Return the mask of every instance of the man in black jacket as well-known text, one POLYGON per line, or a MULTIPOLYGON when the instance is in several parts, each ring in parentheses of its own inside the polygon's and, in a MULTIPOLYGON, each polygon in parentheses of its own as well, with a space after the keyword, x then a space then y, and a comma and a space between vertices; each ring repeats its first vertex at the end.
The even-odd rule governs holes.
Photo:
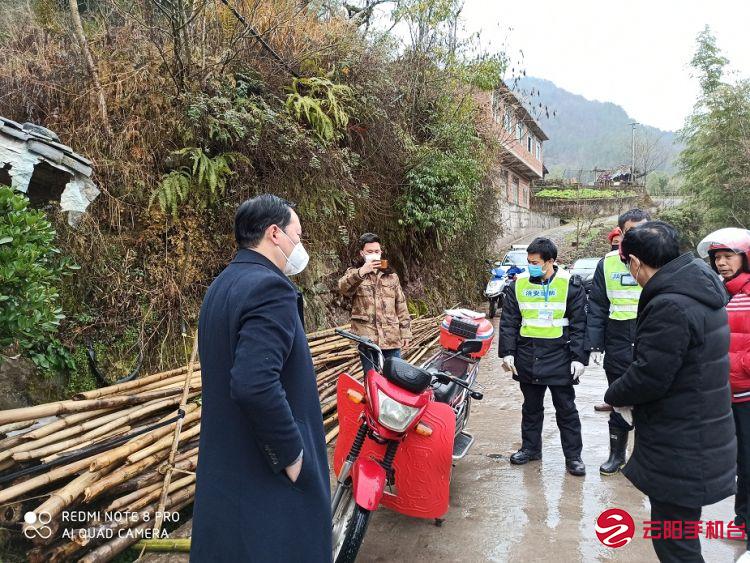
POLYGON ((551 392, 568 473, 579 476, 585 475, 585 466, 581 459, 582 442, 580 420, 576 406, 573 384, 577 383, 588 360, 588 353, 584 351, 585 313, 586 296, 580 278, 569 274, 554 265, 558 250, 548 238, 537 238, 528 247, 529 272, 518 276, 506 290, 500 323, 499 355, 519 383, 524 397, 522 412, 522 446, 511 458, 511 463, 519 465, 541 458, 541 437, 544 415, 544 397, 547 387, 551 392))
MULTIPOLYGON (((604 401, 616 407, 633 406, 635 441, 633 453, 622 473, 641 491, 650 497, 652 521, 700 521, 702 507, 734 494, 736 449, 729 382, 729 331, 725 306, 727 297, 720 281, 704 262, 688 254, 680 256, 677 233, 670 225, 654 220, 628 231, 622 242, 622 253, 632 275, 643 289, 638 308, 638 319, 633 362, 624 374, 609 386, 604 401)), ((653 539, 653 546, 660 561, 681 562, 703 561, 699 539, 653 539)))
MULTIPOLYGON (((603 365, 609 385, 624 373, 632 361, 632 351, 636 328, 637 308, 640 292, 640 288, 628 273, 626 268, 619 258, 618 248, 613 248, 597 265, 589 297, 586 330, 586 349, 591 352, 591 360, 598 365, 603 358, 603 365)), ((612 411, 609 418, 610 451, 609 458, 600 467, 600 473, 604 475, 615 475, 625 463, 628 435, 631 427, 618 412, 612 411)), ((649 220, 649 213, 638 208, 627 211, 618 217, 618 226, 622 233, 626 233, 632 228, 649 220)))
POLYGON ((302 296, 288 277, 302 272, 309 259, 301 241, 302 226, 290 203, 267 193, 242 203, 235 216, 235 235, 239 249, 234 259, 212 283, 205 296, 199 317, 199 349, 201 362, 203 410, 190 557, 191 563, 278 562, 330 563, 332 551, 329 469, 324 429, 313 364, 303 322, 302 296))

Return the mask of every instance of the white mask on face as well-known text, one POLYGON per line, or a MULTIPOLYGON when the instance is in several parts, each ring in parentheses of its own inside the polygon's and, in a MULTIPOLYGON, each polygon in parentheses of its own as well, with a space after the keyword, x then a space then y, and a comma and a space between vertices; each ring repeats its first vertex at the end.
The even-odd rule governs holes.
POLYGON ((364 257, 366 261, 379 261, 381 260, 381 256, 380 252, 375 254, 366 254, 364 257))
POLYGON ((640 273, 641 265, 639 261, 639 263, 634 276, 633 274, 633 278, 636 283, 641 287, 643 287, 642 286, 638 280, 638 274, 640 273))
MULTIPOLYGON (((289 256, 286 255, 280 247, 278 247, 286 259, 286 263, 283 271, 285 275, 290 276, 296 275, 302 272, 306 267, 309 261, 309 255, 301 242, 295 244, 293 249, 289 256)), ((292 242, 291 238, 285 233, 282 228, 282 233, 292 242)))

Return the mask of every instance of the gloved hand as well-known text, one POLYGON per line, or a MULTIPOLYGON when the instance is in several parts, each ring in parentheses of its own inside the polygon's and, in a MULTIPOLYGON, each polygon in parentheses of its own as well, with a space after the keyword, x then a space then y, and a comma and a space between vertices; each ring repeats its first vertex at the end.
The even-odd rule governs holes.
POLYGON ((515 369, 514 356, 512 355, 508 355, 503 357, 503 363, 506 367, 507 365, 508 370, 514 373, 515 373, 515 369))
POLYGON ((582 363, 577 361, 572 361, 570 368, 570 372, 574 380, 578 380, 585 370, 585 366, 582 363))
POLYGON ((601 365, 601 363, 603 359, 604 353, 600 351, 591 351, 589 364, 590 366, 592 362, 596 365, 601 365))
POLYGON ((627 423, 632 426, 633 424, 633 412, 632 414, 633 406, 627 406, 625 407, 613 407, 614 411, 620 414, 627 423))

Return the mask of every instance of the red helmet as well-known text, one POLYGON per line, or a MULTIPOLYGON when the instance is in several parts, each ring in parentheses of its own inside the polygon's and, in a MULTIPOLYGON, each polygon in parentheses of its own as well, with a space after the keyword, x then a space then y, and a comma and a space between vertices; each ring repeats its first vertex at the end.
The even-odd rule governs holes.
POLYGON ((697 250, 700 256, 704 258, 709 257, 712 268, 716 271, 715 260, 714 256, 716 252, 721 250, 730 251, 743 256, 743 263, 745 271, 748 271, 748 264, 750 264, 750 231, 745 229, 731 227, 717 230, 706 236, 698 245, 697 250))
POLYGON ((614 238, 619 236, 620 237, 622 236, 622 232, 620 228, 619 227, 615 227, 609 232, 607 236, 608 240, 611 244, 614 238))

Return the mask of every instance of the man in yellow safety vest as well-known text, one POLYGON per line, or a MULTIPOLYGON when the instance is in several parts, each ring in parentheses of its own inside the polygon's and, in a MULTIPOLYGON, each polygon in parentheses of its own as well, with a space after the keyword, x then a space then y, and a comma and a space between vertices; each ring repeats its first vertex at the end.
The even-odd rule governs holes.
POLYGON ((510 459, 512 464, 519 465, 542 458, 541 434, 544 416, 544 398, 546 390, 550 388, 568 473, 578 476, 585 475, 585 466, 581 458, 582 442, 580 421, 575 402, 575 393, 573 385, 577 383, 589 358, 584 346, 585 324, 585 292, 581 280, 556 266, 557 248, 551 240, 541 237, 534 240, 527 249, 529 263, 528 272, 519 275, 506 289, 499 327, 499 355, 520 385, 524 400, 522 408, 522 446, 510 459))
MULTIPOLYGON (((591 360, 598 364, 602 361, 609 385, 624 373, 631 364, 636 330, 636 318, 641 289, 632 277, 620 258, 619 248, 608 253, 599 263, 595 272, 589 298, 586 337, 586 348, 591 352, 591 360)), ((628 434, 632 427, 618 411, 612 411, 609 420, 610 448, 609 458, 600 466, 600 474, 605 475, 612 475, 617 473, 625 463, 628 434)), ((618 224, 623 234, 634 227, 651 219, 649 213, 638 208, 627 211, 618 217, 618 224)))

